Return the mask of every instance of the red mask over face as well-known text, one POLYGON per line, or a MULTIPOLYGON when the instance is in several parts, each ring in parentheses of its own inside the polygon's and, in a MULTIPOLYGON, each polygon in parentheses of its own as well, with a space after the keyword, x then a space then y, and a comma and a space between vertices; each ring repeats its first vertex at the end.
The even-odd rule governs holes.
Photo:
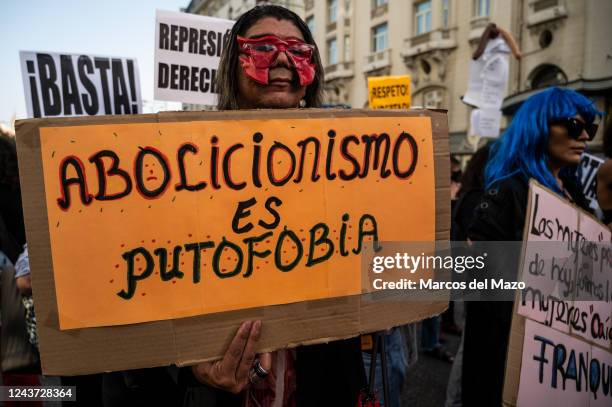
POLYGON ((258 83, 265 85, 269 84, 269 69, 275 62, 280 52, 284 52, 291 63, 297 72, 301 86, 305 86, 309 85, 313 82, 315 74, 315 66, 312 62, 312 58, 314 50, 314 46, 295 39, 282 40, 277 37, 272 35, 268 35, 260 38, 252 39, 238 36, 238 43, 240 51, 240 60, 241 66, 246 75, 258 83))

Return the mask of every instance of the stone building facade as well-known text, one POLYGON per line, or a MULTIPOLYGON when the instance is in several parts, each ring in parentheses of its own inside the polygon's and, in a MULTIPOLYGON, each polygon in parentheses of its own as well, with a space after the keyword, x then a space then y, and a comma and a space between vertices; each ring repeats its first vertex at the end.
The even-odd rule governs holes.
MULTIPOLYGON (((571 87, 587 94, 595 100, 600 110, 612 113, 612 23, 612 1, 608 0, 286 0, 267 2, 287 6, 303 17, 313 33, 321 54, 325 70, 326 104, 333 106, 363 107, 367 105, 367 77, 372 76, 410 74, 412 81, 412 106, 448 109, 452 152, 469 155, 473 150, 473 140, 467 140, 470 110, 460 99, 467 89, 470 58, 486 25, 493 22, 511 32, 523 53, 521 60, 511 59, 507 97, 502 108, 506 117, 510 117, 525 99, 540 88, 554 84, 571 87)), ((193 0, 185 11, 233 19, 260 1, 253 0, 193 0)), ((601 130, 593 146, 597 150, 601 144, 601 130)))

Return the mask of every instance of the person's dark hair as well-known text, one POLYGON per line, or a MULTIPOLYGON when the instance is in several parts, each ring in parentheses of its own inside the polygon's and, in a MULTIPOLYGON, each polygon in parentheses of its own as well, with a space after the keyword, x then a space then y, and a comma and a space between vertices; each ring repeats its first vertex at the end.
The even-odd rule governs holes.
POLYGON ((322 102, 322 86, 324 78, 323 69, 318 49, 309 28, 299 16, 286 8, 274 5, 261 5, 251 9, 240 16, 230 32, 228 40, 221 56, 217 77, 217 91, 219 95, 217 106, 219 110, 233 110, 238 109, 238 89, 237 70, 239 66, 239 51, 237 37, 242 36, 259 20, 266 17, 271 17, 292 22, 301 32, 306 43, 316 46, 312 57, 316 68, 314 81, 307 87, 304 99, 306 107, 319 107, 322 102))
POLYGON ((14 138, 0 134, 0 184, 7 186, 12 190, 19 189, 19 180, 18 165, 15 141, 14 138))
POLYGON ((477 150, 470 159, 462 176, 461 181, 461 188, 460 193, 462 193, 471 190, 484 189, 485 179, 485 169, 489 155, 490 143, 488 143, 477 150))

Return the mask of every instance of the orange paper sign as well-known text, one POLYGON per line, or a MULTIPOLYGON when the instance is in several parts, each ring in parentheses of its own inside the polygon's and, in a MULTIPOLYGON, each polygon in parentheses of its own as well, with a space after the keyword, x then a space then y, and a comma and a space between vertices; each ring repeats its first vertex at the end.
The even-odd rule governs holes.
POLYGON ((54 274, 61 329, 127 324, 349 295, 361 294, 360 254, 366 241, 435 240, 434 176, 431 119, 427 117, 365 117, 361 118, 203 121, 195 122, 114 124, 41 128, 40 135, 54 274))

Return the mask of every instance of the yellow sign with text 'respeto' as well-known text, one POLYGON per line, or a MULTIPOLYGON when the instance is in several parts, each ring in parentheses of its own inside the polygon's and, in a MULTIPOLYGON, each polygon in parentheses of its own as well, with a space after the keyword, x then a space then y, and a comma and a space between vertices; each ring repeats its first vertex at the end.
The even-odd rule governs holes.
POLYGON ((373 109, 409 109, 411 104, 410 83, 410 75, 403 75, 401 76, 395 76, 373 77, 368 78, 368 89, 369 107, 373 109))

